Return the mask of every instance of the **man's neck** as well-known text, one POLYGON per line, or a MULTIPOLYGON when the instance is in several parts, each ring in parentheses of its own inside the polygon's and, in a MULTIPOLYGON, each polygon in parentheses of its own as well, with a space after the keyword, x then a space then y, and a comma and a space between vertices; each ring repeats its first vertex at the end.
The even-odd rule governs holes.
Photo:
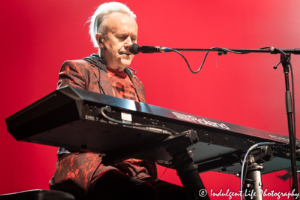
POLYGON ((106 63, 106 66, 112 69, 122 72, 124 72, 125 68, 118 66, 113 65, 108 63, 105 61, 104 56, 101 52, 101 55, 99 49, 98 51, 99 57, 103 59, 106 63))
POLYGON ((124 68, 123 67, 111 65, 107 64, 107 67, 114 70, 122 72, 124 72, 124 68))

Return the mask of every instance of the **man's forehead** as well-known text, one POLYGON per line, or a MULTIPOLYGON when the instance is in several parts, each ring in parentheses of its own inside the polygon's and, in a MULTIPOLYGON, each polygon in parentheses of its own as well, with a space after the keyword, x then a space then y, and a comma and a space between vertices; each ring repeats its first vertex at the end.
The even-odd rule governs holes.
POLYGON ((132 29, 136 29, 137 31, 137 24, 135 20, 133 19, 128 15, 124 13, 116 12, 114 12, 109 15, 106 21, 108 29, 113 32, 118 31, 124 29, 128 29, 128 28, 132 29))

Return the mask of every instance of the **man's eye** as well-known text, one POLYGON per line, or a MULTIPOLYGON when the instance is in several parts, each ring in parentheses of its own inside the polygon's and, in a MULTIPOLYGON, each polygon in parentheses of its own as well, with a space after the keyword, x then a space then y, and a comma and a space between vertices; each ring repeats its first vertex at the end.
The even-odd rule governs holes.
MULTIPOLYGON (((124 35, 126 36, 117 36, 118 40, 120 41, 124 41, 128 39, 129 37, 130 36, 124 35)), ((132 40, 134 43, 137 39, 137 37, 130 37, 131 42, 132 40)))
POLYGON ((123 41, 124 40, 128 39, 127 38, 127 36, 119 36, 118 39, 123 41))

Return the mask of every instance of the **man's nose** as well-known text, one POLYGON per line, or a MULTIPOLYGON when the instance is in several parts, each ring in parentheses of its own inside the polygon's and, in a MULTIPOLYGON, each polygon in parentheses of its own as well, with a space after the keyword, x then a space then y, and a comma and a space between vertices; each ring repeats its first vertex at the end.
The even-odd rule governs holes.
POLYGON ((125 45, 129 47, 132 43, 132 41, 130 37, 128 37, 125 42, 125 45))

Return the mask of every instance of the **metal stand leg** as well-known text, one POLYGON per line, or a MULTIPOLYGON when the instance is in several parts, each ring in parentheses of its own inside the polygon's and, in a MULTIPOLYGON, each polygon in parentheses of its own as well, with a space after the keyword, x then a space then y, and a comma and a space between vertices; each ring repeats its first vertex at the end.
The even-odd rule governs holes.
POLYGON ((206 191, 202 181, 199 175, 198 166, 194 162, 192 158, 194 156, 192 151, 188 152, 186 148, 192 144, 196 144, 199 140, 197 134, 197 132, 193 130, 183 132, 181 135, 174 136, 173 138, 168 139, 165 144, 169 147, 165 148, 172 157, 171 161, 173 168, 175 168, 180 179, 186 191, 189 200, 209 200, 209 197, 206 191), (168 141, 173 141, 169 144, 168 141))
POLYGON ((263 190, 262 189, 261 172, 263 169, 264 168, 262 164, 255 163, 251 163, 248 167, 244 186, 244 199, 249 200, 262 200, 263 198, 262 192, 263 190))
POLYGON ((189 152, 185 149, 182 151, 172 155, 174 159, 172 160, 174 167, 177 171, 177 173, 187 193, 189 199, 192 200, 199 200, 197 199, 205 200, 209 200, 209 198, 207 194, 204 190, 205 188, 201 179, 199 175, 198 168, 199 167, 193 163, 192 156, 193 158, 192 152, 189 152))

